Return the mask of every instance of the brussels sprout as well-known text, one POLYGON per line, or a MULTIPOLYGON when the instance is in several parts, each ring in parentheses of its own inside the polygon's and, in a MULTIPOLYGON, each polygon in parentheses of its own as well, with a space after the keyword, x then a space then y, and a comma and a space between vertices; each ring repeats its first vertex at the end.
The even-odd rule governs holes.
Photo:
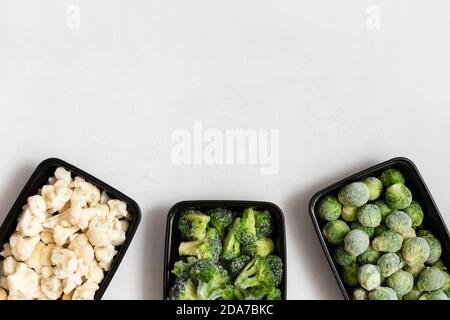
POLYGON ((376 266, 371 264, 368 264, 361 266, 358 271, 358 281, 363 288, 369 291, 373 290, 381 285, 381 278, 379 268, 376 266))
POLYGON ((395 169, 389 169, 385 171, 382 174, 380 179, 383 185, 387 188, 393 185, 393 184, 400 183, 404 184, 405 183, 405 179, 403 175, 399 170, 395 169))
POLYGON ((379 287, 369 293, 369 300, 398 300, 398 297, 396 293, 393 289, 386 287, 379 287))
POLYGON ((424 213, 419 203, 418 202, 413 200, 410 206, 404 210, 410 217, 412 221, 413 225, 413 227, 417 227, 421 225, 423 221, 424 217, 424 213))
POLYGON ((433 267, 436 267, 442 271, 447 271, 447 267, 445 265, 442 260, 438 259, 440 260, 437 260, 434 264, 433 262, 433 267))
POLYGON ((321 200, 318 207, 318 213, 320 217, 324 220, 328 221, 332 221, 336 220, 340 217, 342 210, 342 206, 334 196, 327 196, 321 200))
POLYGON ((377 205, 371 204, 366 204, 358 210, 358 220, 363 226, 367 227, 371 227, 373 228, 379 226, 381 222, 381 212, 377 205))
POLYGON ((405 231, 406 232, 400 233, 404 240, 405 240, 417 237, 416 232, 414 228, 410 228, 405 231))
POLYGON ((426 267, 419 277, 417 284, 418 289, 422 291, 433 291, 441 289, 444 286, 445 282, 445 277, 441 270, 435 267, 426 267))
POLYGON ((346 285, 350 287, 354 287, 358 286, 358 273, 359 267, 357 264, 353 264, 355 265, 344 267, 342 272, 343 276, 343 280, 346 285))
POLYGON ((430 254, 430 248, 426 240, 417 236, 416 238, 413 238, 405 240, 402 249, 402 256, 406 263, 411 266, 413 265, 417 265, 425 263, 428 259, 430 254))
POLYGON ((380 212, 382 217, 382 221, 384 221, 388 215, 392 213, 393 211, 386 203, 384 200, 378 200, 373 203, 380 209, 380 212))
POLYGON ((381 253, 374 250, 370 244, 368 248, 368 249, 358 257, 358 262, 361 264, 376 264, 381 254, 381 253))
POLYGON ((387 231, 389 231, 389 229, 386 225, 382 224, 379 225, 381 226, 376 227, 374 231, 374 236, 376 237, 380 235, 384 232, 387 231))
POLYGON ((403 264, 399 256, 395 253, 386 253, 381 256, 378 260, 377 264, 380 269, 380 274, 384 277, 388 277, 392 275, 401 269, 402 269, 403 265, 403 264))
POLYGON ((368 293, 365 289, 361 288, 355 288, 353 292, 353 300, 368 300, 368 293))
POLYGON ((444 276, 444 280, 445 279, 443 287, 441 289, 445 292, 447 293, 450 289, 450 275, 447 271, 443 271, 441 270, 444 276))
POLYGON ((393 289, 397 294, 397 295, 401 297, 405 295, 410 292, 413 288, 414 284, 414 280, 413 276, 409 273, 405 271, 401 270, 399 270, 388 278, 387 279, 387 286, 393 289))
POLYGON ((422 229, 417 232, 418 237, 422 237, 427 236, 429 235, 434 236, 432 232, 430 230, 422 229))
POLYGON ((402 233, 406 233, 408 230, 412 228, 412 221, 410 217, 405 213, 401 211, 396 211, 392 213, 386 218, 386 225, 393 231, 402 234, 402 233))
POLYGON ((351 230, 360 230, 366 233, 369 237, 371 239, 373 238, 375 230, 373 227, 366 227, 364 226, 360 223, 356 221, 351 224, 351 230))
POLYGON ((383 189, 383 185, 381 181, 378 178, 374 177, 369 177, 365 179, 362 182, 366 184, 369 190, 369 201, 373 201, 377 199, 381 196, 383 189))
POLYGON ((343 220, 350 222, 352 222, 357 220, 358 208, 351 206, 343 206, 341 216, 343 220))
POLYGON ((386 202, 392 209, 396 210, 400 210, 405 209, 411 205, 412 201, 412 195, 409 189, 405 185, 398 183, 389 187, 386 191, 386 202))
POLYGON ((369 246, 370 242, 369 236, 364 232, 360 230, 351 230, 345 237, 344 241, 345 249, 349 254, 354 256, 358 256, 366 251, 369 246))
POLYGON ((417 279, 423 271, 425 268, 425 264, 421 263, 423 264, 418 263, 420 264, 412 265, 408 265, 403 269, 406 271, 412 274, 415 280, 416 279, 417 279))
POLYGON ((404 296, 403 295, 403 300, 418 300, 422 294, 421 291, 418 290, 417 287, 413 287, 413 288, 409 293, 404 296))
POLYGON ((332 244, 339 245, 343 243, 345 237, 350 230, 350 228, 344 221, 340 220, 334 220, 336 221, 329 222, 324 226, 324 230, 323 231, 324 235, 328 242, 332 244))
POLYGON ((420 300, 448 300, 448 298, 446 294, 441 290, 435 290, 437 291, 428 292, 424 293, 419 299, 420 300))
POLYGON ((435 237, 431 235, 426 235, 422 237, 427 241, 427 242, 430 248, 430 254, 426 263, 431 264, 436 263, 434 262, 438 261, 442 254, 442 247, 440 241, 435 237))
POLYGON ((381 252, 389 252, 393 253, 398 251, 402 249, 403 239, 401 235, 395 232, 391 231, 385 231, 380 235, 373 240, 372 243, 374 250, 381 252))
POLYGON ((355 182, 347 185, 340 189, 338 196, 339 202, 346 206, 360 207, 367 203, 369 199, 369 190, 366 184, 359 182, 355 182))
POLYGON ((357 257, 351 255, 346 251, 344 247, 340 246, 335 249, 333 256, 336 263, 342 266, 348 266, 352 265, 356 263, 357 257))

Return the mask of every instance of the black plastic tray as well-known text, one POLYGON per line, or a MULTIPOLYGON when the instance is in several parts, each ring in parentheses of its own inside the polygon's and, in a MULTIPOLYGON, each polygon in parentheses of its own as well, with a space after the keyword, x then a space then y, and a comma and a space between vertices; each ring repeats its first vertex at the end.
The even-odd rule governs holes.
POLYGON ((320 219, 317 212, 317 206, 319 201, 325 196, 331 194, 336 194, 341 187, 349 183, 362 180, 367 177, 372 176, 379 177, 383 171, 392 168, 399 169, 404 175, 406 180, 406 184, 413 194, 413 198, 421 204, 425 214, 424 227, 430 230, 438 237, 442 244, 443 250, 442 259, 446 265, 450 265, 450 235, 437 206, 433 199, 431 194, 415 164, 407 158, 399 157, 387 161, 372 167, 342 180, 329 187, 322 190, 315 194, 310 202, 309 209, 312 220, 324 251, 341 290, 346 300, 352 300, 352 289, 345 285, 338 270, 340 268, 332 259, 332 246, 327 243, 324 238, 322 232, 325 222, 320 219))
POLYGON ((126 239, 123 245, 118 248, 118 252, 113 261, 110 271, 106 272, 104 280, 100 283, 99 288, 94 297, 95 300, 100 300, 105 292, 120 264, 136 232, 141 219, 141 211, 136 202, 107 184, 76 167, 64 161, 55 158, 51 158, 44 161, 37 167, 20 194, 0 228, 0 244, 2 247, 4 243, 8 242, 10 237, 15 231, 17 224, 17 220, 22 211, 22 207, 27 203, 27 198, 36 194, 41 187, 48 183, 48 179, 54 175, 55 170, 59 167, 63 167, 72 172, 72 176, 79 176, 99 187, 102 191, 106 191, 110 197, 126 202, 128 211, 132 217, 129 228, 126 235, 126 239))
POLYGON ((164 271, 164 284, 163 288, 164 294, 164 300, 169 300, 170 290, 174 282, 175 278, 171 271, 175 262, 179 260, 178 249, 179 245, 182 240, 179 232, 177 226, 178 221, 181 213, 187 209, 197 209, 201 211, 205 211, 209 209, 218 208, 223 208, 238 212, 242 212, 247 208, 251 207, 257 210, 269 210, 273 216, 275 226, 272 238, 275 244, 275 249, 274 254, 279 256, 283 260, 284 266, 283 278, 280 287, 282 294, 282 300, 286 300, 287 294, 287 258, 284 215, 281 209, 273 203, 253 201, 208 200, 206 201, 188 201, 180 202, 174 205, 169 212, 167 220, 164 271))

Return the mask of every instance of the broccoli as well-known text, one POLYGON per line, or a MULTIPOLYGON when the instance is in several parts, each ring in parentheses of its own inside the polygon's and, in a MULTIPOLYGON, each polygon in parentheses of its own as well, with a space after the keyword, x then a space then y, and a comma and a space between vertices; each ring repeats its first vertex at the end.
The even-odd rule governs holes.
POLYGON ((191 269, 189 273, 190 278, 198 281, 197 290, 197 294, 200 300, 216 300, 222 297, 229 295, 228 288, 223 289, 229 281, 229 277, 227 272, 224 268, 209 261, 205 260, 201 260, 194 264, 191 269))
POLYGON ((246 289, 252 287, 263 286, 269 288, 277 287, 281 283, 283 271, 283 263, 279 257, 275 256, 269 256, 265 258, 260 256, 256 256, 243 270, 237 278, 235 282, 236 287, 240 289, 246 289))
POLYGON ((188 261, 180 260, 176 262, 175 261, 174 267, 172 271, 172 273, 178 276, 182 275, 184 273, 189 271, 192 265, 198 261, 198 259, 194 257, 188 257, 187 260, 188 261))
POLYGON ((256 232, 256 226, 255 213, 252 208, 247 208, 244 212, 242 216, 240 225, 237 234, 237 238, 241 246, 241 251, 243 254, 253 256, 255 248, 254 247, 257 239, 256 232))
POLYGON ((281 290, 277 288, 271 288, 268 293, 266 299, 269 300, 281 300, 282 296, 281 290))
POLYGON ((198 240, 203 239, 206 235, 207 228, 211 218, 199 211, 191 210, 182 213, 178 222, 178 227, 182 234, 186 239, 191 239, 198 240))
POLYGON ((241 218, 236 218, 227 235, 225 239, 223 244, 223 248, 222 257, 226 260, 231 260, 237 258, 240 254, 240 244, 237 238, 237 234, 239 231, 241 223, 241 218))
POLYGON ((170 292, 170 300, 198 300, 197 292, 197 288, 194 282, 185 274, 181 276, 176 278, 175 283, 170 292))
POLYGON ((266 296, 268 292, 268 290, 266 287, 262 286, 258 286, 256 287, 251 287, 247 289, 243 290, 243 294, 245 298, 245 300, 263 300, 266 296))
POLYGON ((233 218, 234 216, 232 211, 220 208, 216 208, 218 209, 209 210, 208 213, 211 219, 211 225, 215 228, 216 228, 222 238, 223 238, 226 228, 232 224, 233 222, 233 218))
POLYGON ((222 248, 222 243, 219 235, 217 229, 210 228, 207 232, 205 238, 201 240, 197 240, 189 242, 183 242, 180 244, 179 251, 180 256, 195 256, 199 259, 206 259, 216 263, 219 259, 222 248))
POLYGON ((247 264, 250 262, 251 258, 248 256, 243 255, 239 257, 234 259, 230 262, 228 267, 229 273, 232 279, 236 279, 247 264))
POLYGON ((271 213, 266 210, 261 212, 259 211, 255 211, 256 234, 257 238, 268 237, 270 237, 272 234, 274 226, 273 225, 273 219, 271 213))
POLYGON ((256 255, 266 257, 271 254, 274 250, 274 245, 273 240, 269 238, 263 237, 252 243, 246 244, 248 245, 243 245, 241 248, 242 253, 251 257, 253 257, 256 255))

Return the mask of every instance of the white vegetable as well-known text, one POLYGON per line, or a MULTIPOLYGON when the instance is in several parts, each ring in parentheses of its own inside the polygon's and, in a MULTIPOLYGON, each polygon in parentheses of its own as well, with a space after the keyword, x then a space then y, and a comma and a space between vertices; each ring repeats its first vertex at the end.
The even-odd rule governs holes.
POLYGON ((44 229, 40 234, 41 241, 46 244, 51 244, 55 242, 53 236, 53 231, 49 229, 44 229))
POLYGON ((83 283, 81 276, 77 274, 71 274, 63 280, 63 290, 64 294, 68 294, 72 292, 72 291, 83 283))
POLYGON ((25 261, 25 262, 27 265, 29 267, 33 269, 37 272, 39 272, 41 268, 40 258, 41 256, 41 252, 44 247, 46 247, 44 243, 42 242, 38 242, 30 258, 25 261))
POLYGON ((66 243, 70 236, 71 236, 79 230, 79 228, 77 227, 72 227, 66 228, 60 225, 57 225, 54 230, 53 238, 54 238, 56 244, 60 246, 62 246, 66 243))
POLYGON ((72 275, 76 273, 78 265, 77 257, 73 251, 59 247, 58 247, 53 250, 51 259, 52 263, 55 267, 54 271, 56 276, 60 279, 65 279, 72 275))
POLYGON ((12 255, 11 247, 9 243, 5 243, 3 246, 3 250, 0 253, 1 256, 5 258, 12 255))
POLYGON ((42 188, 42 196, 46 202, 49 213, 54 213, 59 211, 64 208, 67 202, 71 199, 73 191, 69 188, 66 182, 62 180, 58 180, 54 185, 47 185, 42 188))
POLYGON ((119 219, 124 218, 128 216, 127 205, 123 201, 117 200, 110 200, 109 202, 108 200, 109 212, 108 217, 110 218, 114 218, 114 217, 119 219))
POLYGON ((88 208, 83 208, 73 207, 64 214, 65 216, 67 213, 67 218, 69 222, 73 225, 78 227, 83 230, 87 228, 89 224, 93 219, 100 218, 106 216, 107 212, 105 214, 104 208, 100 207, 88 208))
POLYGON ((57 168, 54 175, 57 180, 61 180, 65 182, 69 186, 72 182, 71 172, 61 167, 60 167, 58 168, 57 168))
POLYGON ((45 220, 45 214, 42 214, 39 216, 34 215, 30 207, 27 205, 22 213, 19 217, 18 222, 16 229, 19 232, 23 235, 29 237, 33 237, 38 235, 43 229, 42 224, 45 220))
POLYGON ((99 266, 105 270, 105 271, 109 271, 114 257, 117 253, 114 246, 112 245, 107 245, 109 246, 101 247, 96 247, 95 250, 95 256, 98 262, 99 262, 99 266))
POLYGON ((70 244, 68 248, 74 252, 78 259, 81 259, 86 265, 90 265, 90 264, 94 259, 94 250, 89 242, 88 237, 84 234, 78 234, 72 239, 70 244))
POLYGON ((72 300, 94 300, 95 294, 99 287, 97 283, 91 282, 88 281, 74 291, 72 298, 72 300))
POLYGON ((7 295, 6 291, 2 288, 0 288, 0 301, 5 300, 7 300, 7 295))
POLYGON ((119 246, 123 244, 125 242, 126 238, 125 233, 123 229, 121 221, 114 217, 111 221, 111 228, 108 232, 108 236, 111 244, 115 246, 119 246))
POLYGON ((33 270, 29 268, 23 263, 18 263, 16 270, 14 274, 8 276, 7 279, 9 293, 8 300, 29 300, 35 298, 37 294, 38 290, 38 277, 37 273, 33 270))
POLYGON ((104 191, 101 194, 100 200, 100 204, 107 204, 108 201, 111 200, 111 199, 108 194, 104 191))
POLYGON ((33 252, 35 247, 40 240, 39 236, 28 238, 23 237, 21 234, 16 232, 10 238, 10 243, 12 255, 19 261, 25 261, 30 258, 33 252))
POLYGON ((111 245, 110 241, 109 232, 111 228, 111 222, 104 218, 102 219, 98 219, 90 221, 89 227, 87 231, 87 235, 89 240, 92 245, 101 247, 111 245))
POLYGON ((47 266, 52 266, 52 257, 53 251, 56 247, 56 245, 54 244, 47 244, 49 245, 45 245, 40 251, 40 253, 39 262, 42 267, 47 266))
POLYGON ((76 177, 71 185, 74 189, 71 199, 72 207, 79 207, 86 208, 87 206, 94 207, 99 204, 101 195, 99 189, 92 184, 79 177, 76 177))
POLYGON ((55 276, 50 276, 50 277, 42 279, 41 284, 42 291, 49 299, 53 300, 57 300, 62 295, 63 291, 62 281, 55 276))
POLYGON ((15 258, 10 256, 3 261, 3 264, 2 275, 7 276, 11 275, 12 274, 16 271, 17 264, 18 262, 14 259, 15 258))
POLYGON ((104 272, 102 268, 100 267, 96 261, 93 261, 90 266, 89 272, 88 273, 86 277, 89 281, 96 283, 100 283, 103 281, 104 277, 104 272))
POLYGON ((48 278, 54 275, 55 275, 54 270, 54 268, 50 266, 44 266, 41 268, 41 272, 40 276, 44 279, 48 278))

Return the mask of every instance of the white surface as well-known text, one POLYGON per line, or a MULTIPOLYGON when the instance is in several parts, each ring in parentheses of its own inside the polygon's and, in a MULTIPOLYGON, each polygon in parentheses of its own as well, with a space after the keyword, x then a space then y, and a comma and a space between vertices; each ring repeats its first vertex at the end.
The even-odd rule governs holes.
POLYGON ((0 219, 4 217, 36 165, 48 156, 60 157, 103 179, 137 200, 143 211, 143 220, 137 235, 105 297, 112 299, 161 299, 163 254, 166 213, 175 202, 188 199, 252 199, 273 201, 284 210, 287 222, 289 299, 340 299, 341 295, 314 232, 307 210, 308 201, 315 191, 358 170, 398 155, 410 157, 420 168, 446 219, 450 224, 448 188, 450 177, 448 166, 450 137, 448 133, 449 105, 450 46, 447 39, 450 26, 448 1, 344 1, 183 1, 122 1, 114 0, 32 1, 0 0, 0 219), (261 176, 253 166, 174 166, 170 160, 171 134, 178 127, 191 128, 194 120, 202 120, 205 126, 217 128, 280 128, 280 172, 274 176, 261 176), (366 8, 373 3, 381 8, 381 31, 366 28, 366 8), (81 30, 71 31, 66 27, 67 7, 72 4, 81 7, 81 30))

